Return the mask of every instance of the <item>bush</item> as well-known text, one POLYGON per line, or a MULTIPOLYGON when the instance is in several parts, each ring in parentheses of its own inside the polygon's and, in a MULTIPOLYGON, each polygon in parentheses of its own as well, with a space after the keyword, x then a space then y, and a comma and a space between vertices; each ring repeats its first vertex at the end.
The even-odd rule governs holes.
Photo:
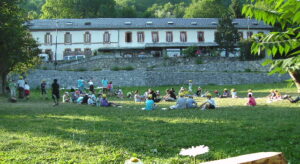
POLYGON ((259 60, 264 58, 265 57, 265 53, 263 51, 260 55, 256 54, 252 54, 251 51, 251 46, 253 42, 252 40, 243 40, 239 42, 240 52, 240 60, 244 61, 259 60))
POLYGON ((190 46, 192 47, 189 47, 183 50, 183 55, 184 53, 185 57, 193 57, 197 56, 196 51, 197 53, 198 47, 194 46, 190 46))
POLYGON ((130 66, 127 66, 121 69, 124 70, 129 71, 134 70, 134 67, 130 66))
POLYGON ((75 71, 82 72, 87 71, 87 69, 85 68, 77 68, 79 69, 75 69, 75 71))
POLYGON ((197 58, 195 62, 197 64, 203 64, 203 62, 201 58, 197 58))
POLYGON ((40 69, 44 70, 48 70, 48 67, 45 67, 45 66, 40 69))
POLYGON ((247 72, 252 72, 252 70, 248 68, 243 71, 247 72))
POLYGON ((115 66, 110 69, 113 71, 119 71, 121 69, 117 66, 115 66))
POLYGON ((102 69, 100 68, 97 68, 93 69, 93 71, 102 71, 102 69))

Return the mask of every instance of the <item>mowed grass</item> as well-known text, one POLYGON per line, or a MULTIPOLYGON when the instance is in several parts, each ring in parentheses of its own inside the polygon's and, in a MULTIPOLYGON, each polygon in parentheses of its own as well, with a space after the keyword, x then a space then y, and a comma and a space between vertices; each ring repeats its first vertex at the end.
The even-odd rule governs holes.
MULTIPOLYGON (((198 109, 180 110, 170 110, 164 111, 160 109, 175 104, 170 102, 161 102, 157 111, 142 111, 143 103, 135 103, 129 99, 122 100, 114 98, 108 98, 115 102, 121 104, 123 108, 107 108, 73 104, 61 104, 57 107, 52 107, 52 100, 42 100, 37 91, 33 92, 30 100, 13 104, 7 102, 6 98, 0 98, 0 163, 121 163, 133 156, 140 158, 146 163, 191 163, 193 159, 177 155, 181 148, 187 148, 192 146, 205 145, 209 146, 211 152, 197 157, 197 162, 215 160, 250 153, 272 151, 283 152, 288 161, 293 164, 300 163, 300 104, 292 104, 287 101, 280 101, 272 103, 266 103, 266 96, 271 88, 279 89, 282 93, 296 95, 296 88, 288 88, 286 83, 276 84, 243 85, 231 86, 201 86, 206 90, 212 91, 216 89, 221 90, 225 87, 229 89, 236 88, 240 97, 245 97, 248 89, 253 89, 258 103, 258 107, 248 107, 243 105, 247 102, 247 98, 229 99, 216 99, 219 108, 211 111, 202 111, 198 109)), ((125 94, 130 90, 139 89, 142 93, 148 88, 144 87, 128 87, 123 89, 125 94)), ((162 87, 152 87, 162 91, 173 86, 164 86, 162 87)), ((204 102, 205 98, 196 98, 197 102, 204 102)), ((181 86, 174 86, 177 91, 181 86)))

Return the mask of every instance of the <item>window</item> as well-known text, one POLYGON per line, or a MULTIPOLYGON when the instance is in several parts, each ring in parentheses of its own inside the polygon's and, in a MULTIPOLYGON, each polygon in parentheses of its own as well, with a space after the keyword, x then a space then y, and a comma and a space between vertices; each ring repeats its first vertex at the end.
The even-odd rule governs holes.
POLYGON ((68 56, 72 54, 70 53, 72 53, 70 48, 66 48, 64 51, 64 56, 68 56))
POLYGON ((137 41, 140 42, 144 42, 144 32, 137 32, 137 41))
POLYGON ((89 32, 85 32, 84 37, 84 43, 91 43, 91 34, 89 32))
POLYGON ((180 41, 183 42, 187 42, 187 33, 185 32, 180 32, 180 41))
POLYGON ((71 36, 70 32, 66 32, 65 35, 65 43, 71 44, 72 42, 72 34, 71 36))
POLYGON ((239 38, 239 40, 243 40, 243 32, 238 32, 239 38))
POLYGON ((198 42, 203 42, 204 40, 204 32, 200 31, 199 33, 198 31, 198 42))
POLYGON ((110 43, 110 36, 109 32, 105 32, 103 35, 103 42, 106 43, 110 43))
POLYGON ((253 32, 249 31, 251 32, 247 32, 247 38, 251 38, 253 34, 253 32))
POLYGON ((82 55, 81 48, 75 48, 75 55, 82 55))
POLYGON ((50 33, 46 33, 45 35, 45 39, 44 43, 47 44, 52 44, 52 35, 50 33))
POLYGON ((173 33, 171 32, 166 32, 166 41, 169 42, 173 42, 173 33))
POLYGON ((132 42, 132 33, 130 32, 126 32, 125 35, 125 42, 129 43, 132 42))
POLYGON ((152 32, 152 40, 154 43, 159 42, 159 36, 158 32, 152 32))

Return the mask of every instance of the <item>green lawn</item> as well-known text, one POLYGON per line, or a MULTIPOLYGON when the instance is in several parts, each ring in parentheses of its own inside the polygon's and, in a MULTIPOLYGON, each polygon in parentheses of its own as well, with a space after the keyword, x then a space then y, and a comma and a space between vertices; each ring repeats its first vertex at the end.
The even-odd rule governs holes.
MULTIPOLYGON (((197 157, 197 162, 215 160, 250 153, 268 151, 276 151, 283 152, 288 161, 293 164, 300 163, 300 103, 292 104, 287 101, 282 101, 268 104, 265 97, 272 88, 278 89, 283 93, 295 95, 296 88, 287 88, 285 83, 277 84, 244 85, 232 86, 203 86, 204 89, 210 90, 228 88, 236 88, 240 97, 245 97, 248 89, 253 88, 255 97, 262 97, 257 99, 258 107, 248 107, 243 105, 248 101, 244 98, 234 99, 216 99, 219 109, 208 111, 195 110, 142 111, 143 103, 136 103, 128 99, 121 100, 110 98, 115 102, 122 104, 123 108, 113 108, 93 107, 85 105, 67 104, 61 104, 57 107, 53 107, 50 100, 41 100, 37 91, 33 92, 31 99, 13 104, 8 102, 4 97, 0 98, 0 163, 121 163, 133 156, 140 158, 146 163, 188 163, 192 162, 191 158, 177 155, 181 148, 187 148, 192 146, 205 145, 209 146, 211 152, 197 157)), ((124 92, 137 89, 144 92, 146 87, 124 88, 124 92)), ((175 103, 159 102, 159 108, 167 107, 175 103)), ((168 87, 156 87, 152 89, 164 90, 168 87)), ((204 102, 204 98, 197 98, 197 102, 204 102)), ((174 86, 178 90, 180 86, 174 86)))

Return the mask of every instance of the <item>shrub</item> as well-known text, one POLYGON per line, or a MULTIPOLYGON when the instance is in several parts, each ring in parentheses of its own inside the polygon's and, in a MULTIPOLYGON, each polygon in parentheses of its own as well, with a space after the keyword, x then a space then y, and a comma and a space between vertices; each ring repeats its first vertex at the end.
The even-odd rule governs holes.
POLYGON ((252 72, 252 70, 248 68, 243 71, 247 72, 252 72))
POLYGON ((48 67, 45 67, 45 66, 40 69, 44 70, 48 70, 48 67))
POLYGON ((198 47, 194 46, 190 46, 192 47, 189 47, 183 50, 183 55, 184 53, 185 57, 195 57, 197 54, 196 53, 198 49, 198 47))
POLYGON ((100 68, 97 68, 93 69, 93 71, 102 71, 102 69, 100 68))
POLYGON ((265 57, 265 53, 263 51, 260 55, 251 53, 251 46, 253 42, 252 40, 243 40, 239 42, 240 52, 240 60, 244 61, 259 60, 264 58, 265 57))
POLYGON ((196 64, 203 64, 203 62, 201 58, 197 58, 195 61, 196 64))
POLYGON ((77 68, 79 69, 75 69, 75 71, 82 72, 87 71, 87 69, 85 68, 77 68))
POLYGON ((113 71, 119 71, 121 69, 117 66, 115 66, 110 69, 113 71))
POLYGON ((127 66, 121 69, 124 70, 129 71, 134 70, 134 67, 130 66, 127 66))

